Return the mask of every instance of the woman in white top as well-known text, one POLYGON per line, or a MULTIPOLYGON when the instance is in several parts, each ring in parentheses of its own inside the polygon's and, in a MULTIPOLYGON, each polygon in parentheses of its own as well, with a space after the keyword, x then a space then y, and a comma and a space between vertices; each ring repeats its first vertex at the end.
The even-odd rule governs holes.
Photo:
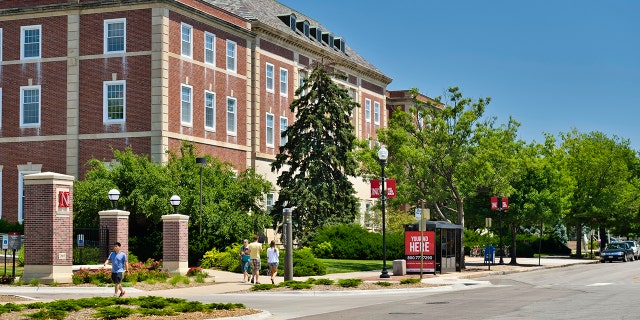
POLYGON ((272 284, 275 284, 274 279, 277 274, 278 270, 279 258, 279 251, 276 247, 275 241, 272 240, 270 243, 270 247, 267 250, 267 255, 268 271, 270 271, 270 275, 272 284))

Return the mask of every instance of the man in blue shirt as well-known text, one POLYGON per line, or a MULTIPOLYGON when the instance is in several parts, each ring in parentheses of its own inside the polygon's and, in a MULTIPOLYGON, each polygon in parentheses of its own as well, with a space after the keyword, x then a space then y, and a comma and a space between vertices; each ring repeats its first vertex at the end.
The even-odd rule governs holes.
POLYGON ((115 291, 114 296, 118 297, 122 297, 126 294, 122 287, 121 282, 123 278, 123 274, 125 271, 130 272, 130 267, 127 256, 124 252, 121 251, 121 244, 118 242, 114 242, 114 251, 112 251, 107 259, 104 263, 104 267, 108 263, 112 263, 112 273, 111 277, 115 285, 115 291), (119 290, 121 292, 118 294, 119 290))

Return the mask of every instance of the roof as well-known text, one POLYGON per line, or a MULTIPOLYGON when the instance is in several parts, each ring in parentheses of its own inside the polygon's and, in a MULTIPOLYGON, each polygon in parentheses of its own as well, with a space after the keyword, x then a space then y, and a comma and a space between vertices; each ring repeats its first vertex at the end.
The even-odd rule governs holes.
POLYGON ((288 35, 299 37, 301 41, 305 41, 316 46, 321 47, 325 50, 334 52, 341 55, 346 59, 356 64, 371 70, 387 78, 389 78, 373 65, 361 56, 346 44, 344 54, 338 50, 330 48, 310 39, 305 36, 290 29, 288 25, 281 20, 278 16, 289 15, 293 13, 296 17, 296 21, 301 22, 308 19, 311 28, 315 27, 319 27, 325 32, 331 32, 336 37, 340 37, 340 33, 334 33, 329 30, 319 22, 302 13, 292 9, 274 0, 202 0, 208 3, 219 8, 230 12, 251 21, 257 21, 288 35))

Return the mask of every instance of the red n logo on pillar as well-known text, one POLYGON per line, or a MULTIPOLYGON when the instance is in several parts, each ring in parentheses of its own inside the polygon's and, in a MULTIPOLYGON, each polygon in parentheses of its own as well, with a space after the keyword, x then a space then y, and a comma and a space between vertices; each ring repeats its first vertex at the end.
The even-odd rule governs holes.
POLYGON ((71 206, 70 199, 70 192, 68 191, 59 191, 58 196, 58 207, 61 208, 68 208, 71 206))

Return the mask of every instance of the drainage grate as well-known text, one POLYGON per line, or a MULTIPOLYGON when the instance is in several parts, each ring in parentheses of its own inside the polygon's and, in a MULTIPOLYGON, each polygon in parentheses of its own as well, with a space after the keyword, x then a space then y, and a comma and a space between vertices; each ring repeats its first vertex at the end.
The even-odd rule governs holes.
POLYGON ((434 305, 439 304, 447 304, 450 302, 442 301, 437 301, 435 302, 428 302, 425 304, 430 304, 434 305))

